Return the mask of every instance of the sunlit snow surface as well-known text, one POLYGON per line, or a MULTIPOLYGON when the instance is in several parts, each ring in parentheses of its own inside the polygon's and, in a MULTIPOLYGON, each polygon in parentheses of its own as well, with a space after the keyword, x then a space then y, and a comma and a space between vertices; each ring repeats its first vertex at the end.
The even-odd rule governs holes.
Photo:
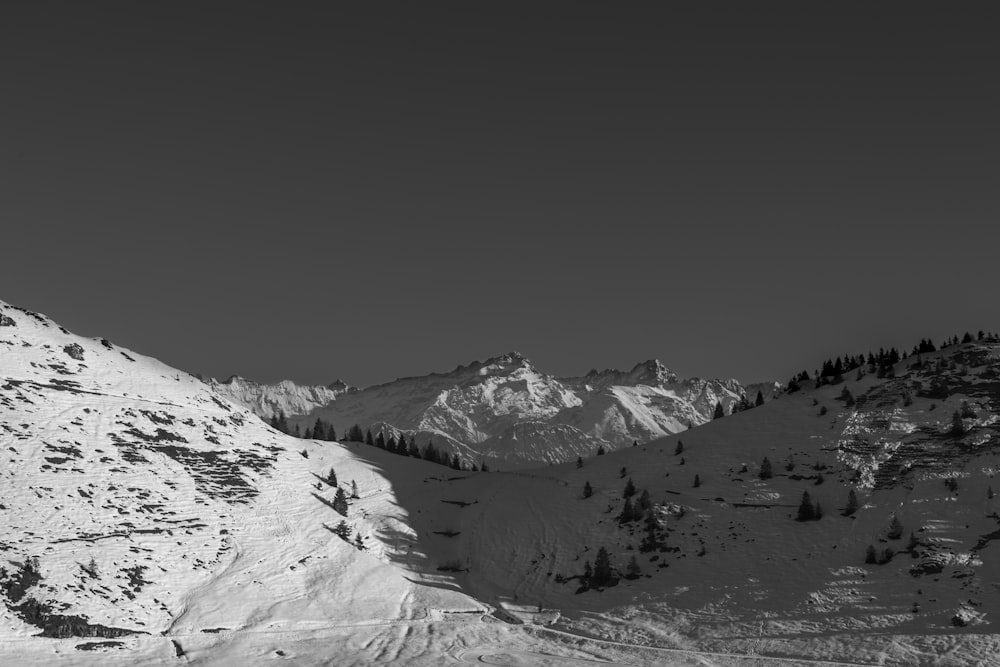
POLYGON ((74 337, 46 318, 1 305, 0 326, 0 582, 0 664, 354 664, 647 665, 880 664, 998 664, 998 516, 988 493, 996 469, 996 346, 974 344, 927 357, 971 355, 966 374, 947 368, 934 373, 955 379, 948 399, 921 397, 912 383, 930 383, 930 375, 899 364, 896 380, 848 379, 847 386, 866 403, 849 409, 838 399, 842 386, 803 391, 669 438, 573 464, 507 473, 469 474, 360 445, 304 441, 283 436, 197 379, 110 343, 74 337), (650 495, 662 548, 640 551, 646 523, 618 524, 628 478, 650 495), (641 573, 607 588, 581 590, 581 573, 603 545, 619 574, 634 555, 641 573), (332 466, 347 495, 358 484, 345 519, 330 507, 336 489, 322 480, 332 466), (821 521, 797 522, 793 517, 804 490, 825 509, 821 521), (964 399, 976 406, 963 437, 948 436, 952 415, 964 399), (863 562, 868 544, 898 553, 882 566, 863 562), (910 383, 912 404, 891 403, 895 382, 910 383), (839 515, 853 486, 863 507, 851 518, 839 515), (900 540, 885 536, 893 513, 905 528, 900 540), (352 530, 352 544, 331 532, 343 518, 352 530), (756 477, 764 456, 772 462, 772 479, 756 477), (34 557, 40 579, 18 578, 34 557), (918 546, 905 552, 911 531, 918 546), (595 492, 582 498, 585 481, 595 492))

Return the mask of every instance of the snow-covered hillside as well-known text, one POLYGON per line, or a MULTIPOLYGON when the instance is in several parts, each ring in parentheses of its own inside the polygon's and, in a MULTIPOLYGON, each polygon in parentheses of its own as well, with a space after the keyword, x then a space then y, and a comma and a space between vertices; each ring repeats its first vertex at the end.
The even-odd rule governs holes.
MULTIPOLYGON (((568 461, 593 454, 601 447, 610 450, 676 433, 709 421, 718 402, 729 412, 747 390, 734 380, 680 379, 656 360, 636 365, 631 371, 593 371, 583 377, 557 378, 537 370, 531 362, 515 351, 448 372, 408 378, 339 395, 324 405, 307 412, 285 410, 303 430, 320 417, 342 432, 355 423, 366 429, 385 424, 424 445, 430 440, 458 455, 468 464, 484 461, 504 469, 568 461)), ((752 401, 759 389, 767 399, 775 394, 775 385, 754 385, 752 401)), ((269 417, 272 409, 259 410, 255 403, 230 392, 231 397, 269 417)), ((269 393, 282 393, 277 387, 269 393)))
POLYGON ((338 380, 328 385, 299 385, 289 380, 273 384, 258 383, 235 375, 222 382, 209 378, 208 383, 215 392, 238 404, 249 408, 260 417, 267 419, 280 414, 293 415, 306 414, 331 402, 340 395, 357 389, 338 380))
MULTIPOLYGON (((196 378, 106 341, 74 336, 46 317, 0 303, 0 633, 0 664, 160 664, 196 661, 216 664, 286 658, 304 664, 436 663, 456 639, 459 626, 488 614, 490 608, 462 593, 446 573, 419 570, 420 545, 395 494, 449 470, 438 465, 392 457, 386 464, 356 456, 348 446, 294 439, 273 430, 245 408, 232 404, 196 378), (326 478, 332 467, 339 476, 339 488, 359 496, 348 500, 345 518, 334 508, 337 488, 326 478), (404 481, 390 481, 385 473, 405 463, 404 481), (348 541, 333 532, 341 520, 352 533, 348 541)), ((537 645, 544 642, 509 637, 500 641, 492 626, 467 630, 488 644, 537 645)))
MULTIPOLYGON (((994 477, 1000 468, 1000 342, 976 341, 901 361, 889 373, 849 372, 841 384, 801 390, 675 435, 572 463, 498 473, 465 473, 364 445, 292 439, 189 375, 103 340, 74 337, 46 317, 0 305, 0 664, 262 664, 283 659, 305 665, 586 664, 709 665, 831 664, 944 665, 999 664, 1000 517, 994 477)), ((568 404, 577 393, 557 394, 548 386, 541 405, 568 404)), ((497 385, 492 404, 513 405, 519 400, 497 385)), ((512 440, 533 422, 512 420, 504 424, 512 440)), ((529 387, 534 381, 525 370, 511 369, 529 387)))

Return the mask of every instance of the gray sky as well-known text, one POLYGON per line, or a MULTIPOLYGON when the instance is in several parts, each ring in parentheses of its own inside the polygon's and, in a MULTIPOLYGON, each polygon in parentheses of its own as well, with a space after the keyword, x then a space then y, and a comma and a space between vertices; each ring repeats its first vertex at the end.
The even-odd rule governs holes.
POLYGON ((1000 43, 988 3, 920 9, 913 3, 698 3, 693 9, 612 3, 211 3, 20 3, 0 9, 0 81, 0 298, 48 314, 78 334, 105 337, 193 372, 326 383, 338 377, 359 386, 451 367, 516 349, 549 373, 574 374, 656 358, 683 375, 783 379, 830 356, 1000 326, 997 255, 1000 43))

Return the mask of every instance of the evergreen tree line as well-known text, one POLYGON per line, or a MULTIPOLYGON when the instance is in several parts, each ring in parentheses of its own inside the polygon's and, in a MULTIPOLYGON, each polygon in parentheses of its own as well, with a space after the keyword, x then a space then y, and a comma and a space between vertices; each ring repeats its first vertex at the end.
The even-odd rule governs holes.
POLYGON ((332 424, 331 424, 318 417, 313 427, 307 427, 304 433, 301 432, 300 428, 297 424, 291 429, 284 411, 279 411, 277 414, 273 415, 269 421, 269 425, 273 428, 285 434, 300 438, 321 440, 328 441, 337 441, 336 431, 332 424))
POLYGON ((374 437, 370 429, 363 433, 359 425, 355 424, 348 431, 346 439, 351 442, 360 442, 398 455, 421 459, 457 470, 488 471, 488 466, 484 462, 481 467, 474 464, 470 468, 463 463, 457 454, 449 455, 447 451, 438 449, 431 440, 422 448, 417 445, 415 436, 411 436, 408 442, 406 435, 401 433, 398 439, 391 433, 387 439, 381 431, 374 437))
MULTIPOLYGON (((971 343, 975 340, 995 342, 1000 341, 1000 336, 980 330, 975 337, 969 331, 960 337, 956 335, 946 339, 937 347, 930 338, 922 338, 909 354, 900 351, 893 347, 888 350, 882 348, 876 353, 852 355, 844 355, 833 360, 829 359, 823 362, 820 369, 814 372, 817 386, 828 384, 838 384, 843 381, 843 374, 859 369, 867 365, 870 372, 876 372, 880 378, 891 372, 891 367, 908 356, 934 352, 940 349, 959 344, 971 343)), ((790 379, 788 383, 788 392, 798 391, 810 378, 808 371, 803 371, 790 379)))

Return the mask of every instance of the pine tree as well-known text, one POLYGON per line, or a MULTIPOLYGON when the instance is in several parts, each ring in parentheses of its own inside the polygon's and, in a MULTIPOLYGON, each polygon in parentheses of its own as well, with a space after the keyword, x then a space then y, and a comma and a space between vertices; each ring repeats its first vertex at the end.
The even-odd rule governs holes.
POLYGON ((640 544, 640 551, 645 553, 656 550, 660 546, 657 534, 659 526, 654 511, 649 511, 646 516, 645 525, 646 533, 640 544))
POLYGON ((583 490, 583 498, 588 498, 592 496, 593 492, 592 486, 589 481, 586 481, 583 490))
POLYGON ((337 512, 346 517, 348 514, 348 505, 346 495, 342 488, 338 487, 333 502, 333 507, 337 512))
POLYGON ((354 544, 356 548, 364 551, 365 547, 363 543, 363 539, 360 533, 356 533, 354 544))
POLYGON ((804 492, 798 509, 797 516, 797 521, 809 521, 815 519, 815 509, 811 500, 811 498, 808 492, 804 492))
POLYGON ((952 418, 952 424, 951 433, 952 435, 961 436, 966 432, 965 426, 960 413, 955 411, 952 418))
POLYGON ((351 529, 345 521, 341 520, 334 529, 335 534, 336 534, 342 539, 349 541, 351 533, 351 529))
POLYGON ((696 474, 694 478, 693 485, 694 489, 700 487, 701 483, 700 475, 696 474))
POLYGON ((313 432, 311 428, 307 427, 304 434, 304 439, 313 439, 313 432))
POLYGON ((675 448, 674 455, 680 455, 684 450, 684 446, 682 441, 680 440, 679 439, 675 448))
POLYGON ((598 551, 595 560, 592 581, 595 586, 602 586, 610 583, 612 576, 609 554, 603 546, 598 551))
POLYGON ((713 415, 713 419, 718 419, 724 417, 725 415, 724 409, 720 401, 718 401, 715 406, 713 415))
POLYGON ((366 432, 364 440, 365 444, 372 446, 376 445, 375 444, 370 428, 366 432))
POLYGON ((606 451, 603 445, 599 446, 597 451, 596 454, 598 456, 605 455, 606 451))
MULTIPOLYGON (((410 457, 421 458, 420 451, 416 443, 416 439, 414 435, 411 439, 408 446, 408 453, 410 457)), ((485 470, 485 463, 484 468, 485 470)))
POLYGON ((620 478, 625 478, 627 474, 627 470, 625 466, 620 469, 620 478))
POLYGON ((352 480, 351 483, 352 494, 351 495, 352 498, 355 499, 359 498, 358 488, 357 484, 355 480, 352 480))
POLYGON ((618 518, 620 524, 624 524, 633 521, 635 517, 635 512, 630 498, 626 498, 622 511, 618 518))
POLYGON ((763 405, 765 401, 761 391, 758 391, 755 401, 755 407, 758 407, 763 405))
POLYGON ((331 467, 327 475, 326 480, 329 485, 334 487, 338 486, 338 481, 335 472, 334 468, 331 467))
POLYGON ((358 424, 354 424, 349 430, 349 435, 348 440, 354 442, 364 442, 364 436, 360 427, 358 424))
POLYGON ((327 440, 327 430, 324 424, 320 418, 317 418, 316 422, 312 430, 312 435, 314 439, 323 440, 327 440))
POLYGON ((631 477, 627 481, 627 482, 623 492, 623 497, 627 499, 634 495, 636 493, 636 489, 632 480, 631 477))
POLYGON ((639 566, 634 555, 630 559, 630 560, 626 568, 626 578, 632 580, 637 578, 641 575, 641 571, 639 566))
POLYGON ((326 440, 333 442, 337 441, 337 437, 335 428, 331 423, 327 431, 326 440))
POLYGON ((584 570, 583 577, 584 583, 589 585, 593 578, 593 569, 589 560, 586 560, 584 566, 584 570))
POLYGON ((294 430, 294 437, 299 438, 301 438, 300 428, 298 424, 296 424, 294 430))
POLYGON ((378 448, 382 449, 386 449, 386 444, 384 434, 380 431, 374 440, 374 445, 378 448))
POLYGON ((390 434, 389 438, 386 442, 386 450, 391 453, 395 454, 398 453, 398 442, 394 436, 390 434))
POLYGON ((582 457, 578 456, 576 462, 576 468, 578 468, 578 469, 583 467, 583 461, 582 457))
POLYGON ((903 533, 903 527, 897 515, 893 515, 887 535, 887 538, 891 540, 897 540, 901 538, 903 533))
POLYGON ((839 399, 844 401, 846 407, 853 407, 855 404, 855 400, 852 394, 849 390, 847 386, 845 386, 839 397, 839 399))
POLYGON ((854 489, 850 489, 847 500, 847 504, 843 513, 844 516, 852 516, 859 508, 859 504, 857 495, 854 489))
POLYGON ((760 466, 760 470, 758 475, 760 479, 764 480, 771 479, 773 475, 771 463, 766 456, 762 461, 760 466))
POLYGON ((635 505, 636 509, 636 514, 639 515, 644 514, 652 508, 652 502, 648 490, 644 489, 635 505))

